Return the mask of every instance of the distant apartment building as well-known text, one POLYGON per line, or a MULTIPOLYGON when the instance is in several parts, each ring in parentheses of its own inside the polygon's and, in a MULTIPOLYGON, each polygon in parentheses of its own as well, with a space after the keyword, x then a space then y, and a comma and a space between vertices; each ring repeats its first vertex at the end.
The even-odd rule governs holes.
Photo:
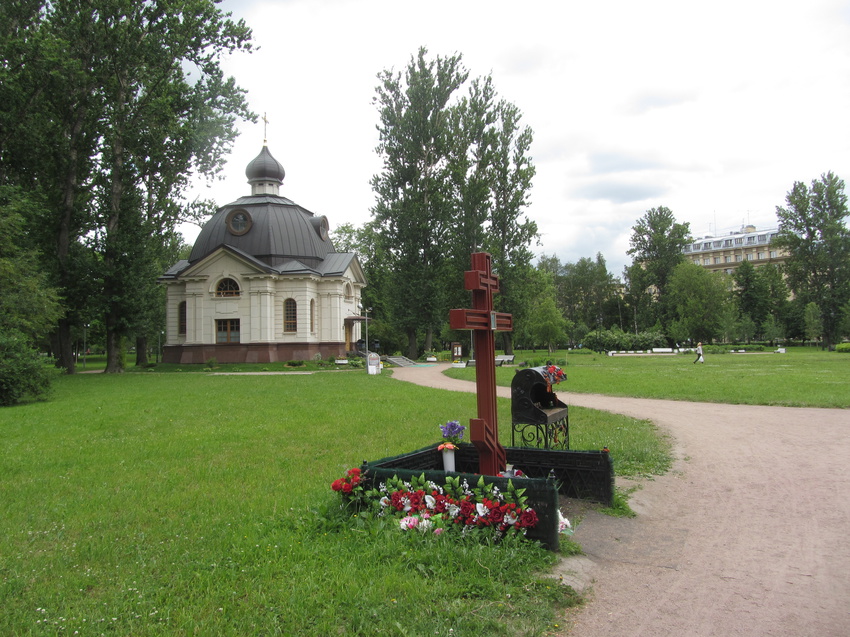
POLYGON ((757 230, 755 226, 747 225, 737 232, 731 232, 726 235, 698 237, 683 249, 685 256, 695 264, 712 271, 723 271, 730 275, 743 261, 750 261, 753 266, 757 267, 771 263, 777 265, 783 263, 787 256, 784 251, 770 245, 778 233, 778 229, 757 230))

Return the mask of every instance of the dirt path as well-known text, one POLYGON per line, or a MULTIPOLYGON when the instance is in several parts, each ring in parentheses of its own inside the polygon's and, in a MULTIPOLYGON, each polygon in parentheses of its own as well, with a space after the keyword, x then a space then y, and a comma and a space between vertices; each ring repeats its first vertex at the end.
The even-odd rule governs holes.
MULTIPOLYGON (((837 637, 850 636, 850 410, 743 406, 610 397, 559 392, 559 397, 570 405, 601 409, 655 422, 674 437, 676 462, 671 473, 646 483, 629 498, 637 518, 621 520, 590 512, 574 534, 587 556, 565 559, 560 567, 567 581, 590 592, 591 602, 569 619, 572 637, 763 635, 837 637)), ((446 365, 393 369, 396 379, 449 390, 474 391, 474 383, 451 380, 442 373, 446 365)), ((510 388, 500 387, 499 396, 510 397, 510 388)))

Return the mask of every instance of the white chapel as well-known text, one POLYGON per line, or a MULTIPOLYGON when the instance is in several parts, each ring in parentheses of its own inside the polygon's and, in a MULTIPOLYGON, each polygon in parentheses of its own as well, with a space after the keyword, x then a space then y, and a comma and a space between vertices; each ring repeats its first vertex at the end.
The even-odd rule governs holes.
POLYGON ((366 282, 360 262, 354 253, 337 253, 328 234, 328 219, 318 216, 279 194, 286 173, 265 144, 260 153, 245 169, 252 193, 218 209, 199 234, 188 260, 180 260, 158 279, 167 287, 166 316, 167 333, 162 362, 186 364, 203 363, 214 357, 219 362, 256 363, 346 355, 360 335, 360 297, 366 282))

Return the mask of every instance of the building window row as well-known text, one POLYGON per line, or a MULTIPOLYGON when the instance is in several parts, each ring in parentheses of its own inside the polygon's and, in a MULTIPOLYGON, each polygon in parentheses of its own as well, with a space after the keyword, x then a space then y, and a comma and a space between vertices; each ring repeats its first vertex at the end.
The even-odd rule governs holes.
MULTIPOLYGON (((239 319, 216 319, 217 343, 230 343, 239 342, 240 334, 239 319)), ((283 304, 284 333, 294 333, 298 332, 297 303, 293 298, 287 298, 283 304)), ((236 297, 240 295, 238 284, 231 278, 221 280, 216 288, 216 297, 236 297)), ((187 301, 182 301, 177 305, 178 321, 178 335, 183 336, 187 335, 187 301)), ((315 300, 311 299, 309 319, 310 323, 310 333, 316 333, 315 300)))

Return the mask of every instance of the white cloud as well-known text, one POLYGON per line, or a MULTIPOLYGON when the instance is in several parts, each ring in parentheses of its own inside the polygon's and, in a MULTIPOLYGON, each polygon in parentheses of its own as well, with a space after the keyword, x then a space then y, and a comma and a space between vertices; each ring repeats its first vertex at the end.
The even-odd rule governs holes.
MULTIPOLYGON (((829 169, 850 180, 850 11, 845 1, 811 0, 806 3, 720 0, 709 5, 660 0, 583 3, 562 0, 516 3, 476 0, 408 3, 386 0, 301 0, 270 2, 225 0, 222 6, 254 28, 257 53, 231 57, 225 67, 247 91, 252 109, 269 114, 269 148, 288 171, 282 194, 317 213, 327 215, 332 225, 368 221, 373 199, 368 180, 382 168, 375 149, 377 112, 372 103, 377 73, 386 68, 402 69, 421 44, 434 56, 461 53, 472 77, 492 73, 499 94, 517 105, 536 136, 531 151, 537 170, 527 215, 536 221, 544 238, 538 250, 570 262, 602 252, 615 275, 623 271, 631 226, 651 207, 665 205, 698 236, 748 223, 775 225, 775 209, 795 181, 811 181, 829 169)), ((262 125, 244 125, 224 176, 210 193, 221 206, 249 192, 243 169, 262 147, 262 125)))

